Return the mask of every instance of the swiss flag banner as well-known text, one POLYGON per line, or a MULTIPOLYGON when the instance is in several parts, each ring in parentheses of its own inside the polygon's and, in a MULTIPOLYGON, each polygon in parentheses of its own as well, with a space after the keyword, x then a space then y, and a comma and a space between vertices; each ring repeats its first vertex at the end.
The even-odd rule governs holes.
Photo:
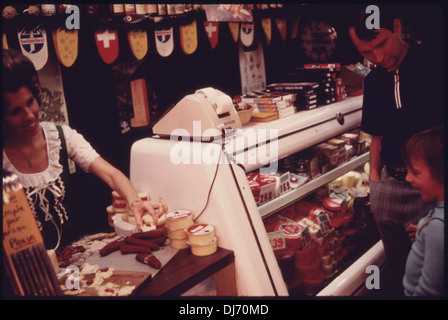
POLYGON ((95 33, 95 38, 98 51, 102 59, 105 63, 110 64, 114 62, 118 56, 119 51, 118 32, 115 30, 107 30, 95 33))
POLYGON ((212 50, 213 49, 217 46, 219 35, 219 22, 206 21, 205 23, 204 21, 204 27, 210 42, 212 50))
POLYGON ((46 64, 48 59, 47 35, 45 30, 36 28, 36 29, 29 31, 23 30, 18 33, 18 37, 22 53, 32 61, 37 71, 41 70, 46 64))

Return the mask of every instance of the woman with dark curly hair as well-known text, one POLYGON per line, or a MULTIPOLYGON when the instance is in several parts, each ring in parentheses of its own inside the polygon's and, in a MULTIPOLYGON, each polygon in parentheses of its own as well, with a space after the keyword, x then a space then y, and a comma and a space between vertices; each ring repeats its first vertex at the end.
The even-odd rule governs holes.
POLYGON ((66 125, 58 126, 50 122, 39 122, 39 116, 41 92, 36 70, 32 62, 19 52, 12 50, 3 50, 3 169, 16 174, 25 190, 32 210, 44 238, 47 249, 57 248, 62 243, 66 242, 63 236, 73 233, 68 224, 70 215, 66 208, 65 201, 68 170, 67 157, 73 160, 84 172, 90 172, 102 179, 111 189, 116 191, 126 200, 136 219, 137 225, 142 226, 142 217, 145 212, 149 212, 156 223, 158 217, 167 211, 167 207, 163 200, 155 201, 141 201, 135 188, 124 174, 101 157, 84 138, 80 133, 66 125))

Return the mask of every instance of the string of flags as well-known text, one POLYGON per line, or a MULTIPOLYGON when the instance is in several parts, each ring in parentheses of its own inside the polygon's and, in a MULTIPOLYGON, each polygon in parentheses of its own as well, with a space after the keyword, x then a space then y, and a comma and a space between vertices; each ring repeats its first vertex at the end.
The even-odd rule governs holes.
MULTIPOLYGON (((159 24, 154 22, 154 28, 129 28, 130 24, 136 25, 147 17, 143 15, 132 14, 125 16, 122 20, 126 29, 127 39, 119 39, 119 30, 123 25, 109 25, 105 28, 99 28, 93 33, 98 53, 104 63, 111 64, 115 62, 120 53, 120 41, 127 41, 133 56, 138 60, 143 60, 149 51, 149 37, 153 36, 156 51, 162 57, 167 57, 171 55, 178 40, 183 53, 191 56, 198 48, 198 32, 206 32, 210 47, 213 51, 218 45, 220 32, 224 32, 223 28, 228 28, 235 44, 239 42, 244 46, 251 47, 254 43, 256 30, 262 30, 267 45, 271 44, 273 28, 276 28, 282 41, 286 41, 289 27, 291 39, 295 39, 298 33, 299 21, 298 17, 288 21, 284 18, 272 17, 265 16, 258 20, 249 22, 221 22, 204 20, 194 17, 183 23, 174 22, 159 24), (177 26, 179 30, 179 40, 175 38, 177 34, 173 31, 177 26), (260 23, 262 28, 256 28, 255 23, 260 23)), ((25 28, 16 33, 22 53, 31 59, 39 71, 44 67, 48 59, 48 36, 52 37, 56 54, 61 64, 68 68, 74 64, 78 56, 79 33, 77 29, 70 30, 65 27, 59 27, 52 31, 47 31, 43 24, 39 24, 36 28, 25 28)), ((4 32, 2 42, 4 48, 8 48, 8 39, 4 32)))

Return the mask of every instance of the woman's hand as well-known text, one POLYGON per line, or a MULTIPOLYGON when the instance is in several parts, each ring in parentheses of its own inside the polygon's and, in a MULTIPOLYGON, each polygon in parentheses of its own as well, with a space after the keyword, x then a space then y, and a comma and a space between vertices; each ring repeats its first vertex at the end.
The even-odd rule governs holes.
POLYGON ((143 226, 143 222, 142 218, 147 211, 152 217, 154 224, 157 226, 158 218, 168 211, 167 205, 163 199, 159 197, 159 200, 151 200, 147 201, 137 200, 132 201, 129 206, 136 220, 137 226, 141 227, 143 226))

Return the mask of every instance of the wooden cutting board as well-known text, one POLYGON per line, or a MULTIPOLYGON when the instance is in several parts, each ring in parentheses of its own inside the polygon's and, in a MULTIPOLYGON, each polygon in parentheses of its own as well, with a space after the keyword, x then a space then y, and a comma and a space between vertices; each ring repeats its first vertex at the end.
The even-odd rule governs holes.
MULTIPOLYGON (((114 270, 112 276, 104 280, 104 282, 100 285, 106 285, 109 283, 116 284, 120 288, 126 286, 135 286, 135 288, 129 293, 129 297, 135 294, 139 289, 142 285, 151 279, 151 273, 147 272, 138 272, 128 271, 114 270)), ((84 291, 73 295, 76 296, 88 296, 95 297, 99 296, 99 292, 95 287, 85 286, 81 285, 81 289, 84 289, 84 291)), ((68 276, 69 275, 65 275, 59 278, 59 284, 64 285, 68 276)))

